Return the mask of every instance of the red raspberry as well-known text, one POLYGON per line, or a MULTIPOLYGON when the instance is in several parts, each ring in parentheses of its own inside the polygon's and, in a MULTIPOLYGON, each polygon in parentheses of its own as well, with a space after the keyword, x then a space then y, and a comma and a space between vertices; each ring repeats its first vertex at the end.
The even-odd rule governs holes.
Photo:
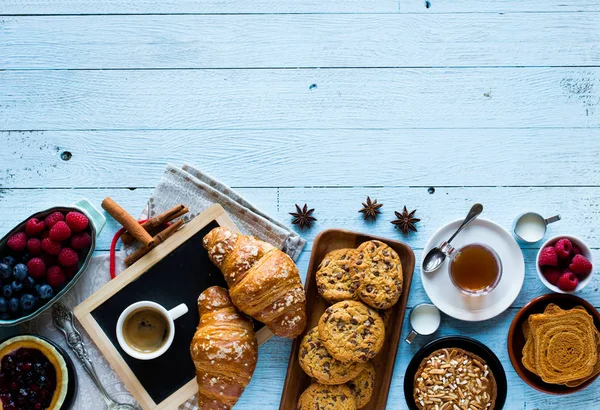
POLYGON ((64 221, 64 217, 62 213, 58 211, 56 211, 46 217, 44 221, 47 228, 50 229, 58 222, 60 221, 64 221))
POLYGON ((27 248, 29 252, 30 255, 39 255, 42 251, 40 239, 36 238, 30 238, 27 243, 27 248))
POLYGON ((575 255, 579 255, 582 254, 582 253, 579 247, 575 245, 572 245, 572 253, 575 257, 575 255))
POLYGON ((574 273, 567 271, 557 280, 557 287, 562 290, 568 292, 574 291, 577 286, 579 282, 578 278, 574 273))
POLYGON ((29 275, 35 279, 40 279, 44 277, 46 273, 46 266, 44 262, 41 258, 37 257, 31 259, 27 264, 29 275))
POLYGON ((26 224, 25 231, 28 236, 33 237, 38 236, 41 232, 45 230, 45 225, 44 221, 40 221, 36 218, 32 218, 28 220, 26 224))
POLYGON ((86 232, 83 232, 79 233, 75 233, 71 239, 71 246, 75 249, 82 249, 87 248, 91 245, 92 241, 92 239, 90 235, 86 232))
POLYGON ((48 269, 46 276, 46 279, 48 283, 52 288, 56 288, 64 284, 66 280, 66 276, 63 270, 60 266, 53 266, 48 269))
POLYGON ((593 267, 591 262, 586 258, 582 255, 575 255, 570 265, 569 264, 569 269, 574 273, 580 278, 582 279, 588 276, 591 272, 593 267))
POLYGON ((13 250, 19 252, 24 251, 27 245, 27 235, 23 232, 18 232, 12 235, 11 235, 7 242, 8 247, 13 250))
POLYGON ((58 260, 60 265, 66 267, 75 266, 78 264, 79 258, 77 252, 70 248, 63 248, 60 252, 58 258, 58 260))
POLYGON ((62 248, 60 242, 55 241, 49 238, 44 238, 41 243, 42 249, 42 250, 48 254, 53 255, 58 255, 60 252, 62 248))
POLYGON ((40 237, 42 240, 49 237, 49 230, 44 230, 46 231, 43 231, 40 237))
POLYGON ((543 274, 547 281, 553 285, 557 284, 559 278, 563 275, 563 271, 554 267, 545 267, 542 271, 543 274))
POLYGON ((566 238, 561 238, 563 239, 559 239, 555 245, 556 252, 559 258, 564 259, 568 258, 570 256, 572 249, 572 244, 570 240, 566 238))
POLYGON ((88 218, 83 214, 79 212, 69 212, 66 216, 66 222, 73 232, 78 232, 82 231, 86 229, 88 225, 88 218))
POLYGON ((538 262, 540 266, 558 266, 558 258, 555 247, 549 246, 544 248, 543 248, 540 254, 538 262))
POLYGON ((50 230, 50 238, 56 241, 62 241, 68 239, 71 235, 71 230, 67 224, 63 221, 58 221, 50 230))

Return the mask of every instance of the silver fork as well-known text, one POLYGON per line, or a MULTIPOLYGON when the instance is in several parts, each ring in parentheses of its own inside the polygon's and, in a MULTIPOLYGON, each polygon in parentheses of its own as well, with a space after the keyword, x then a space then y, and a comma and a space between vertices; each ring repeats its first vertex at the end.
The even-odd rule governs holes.
POLYGON ((53 316, 53 324, 64 333, 67 343, 71 349, 76 354, 84 368, 89 375, 101 394, 107 406, 108 410, 135 410, 135 407, 128 404, 117 403, 110 397, 101 383, 88 354, 79 332, 74 326, 73 321, 73 312, 60 303, 55 303, 53 307, 52 318, 53 316))

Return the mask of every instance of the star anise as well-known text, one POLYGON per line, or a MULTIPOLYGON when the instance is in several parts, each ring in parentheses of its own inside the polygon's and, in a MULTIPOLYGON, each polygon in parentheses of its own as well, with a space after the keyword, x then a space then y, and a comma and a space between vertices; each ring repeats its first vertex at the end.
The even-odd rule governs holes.
POLYGON ((295 218, 292 220, 292 224, 298 224, 301 230, 305 227, 310 228, 312 222, 318 220, 311 215, 314 211, 314 209, 308 209, 307 204, 304 204, 304 208, 300 208, 296 203, 295 207, 297 212, 289 213, 295 218))
POLYGON ((379 209, 384 205, 381 203, 377 203, 377 199, 371 200, 369 196, 367 196, 366 203, 362 203, 363 206, 364 207, 357 212, 363 213, 363 219, 365 220, 369 219, 376 220, 377 215, 381 213, 379 209))
POLYGON ((416 232, 417 230, 415 224, 421 220, 413 217, 416 212, 416 209, 409 213, 405 205, 402 213, 395 211, 394 212, 398 219, 391 221, 392 225, 393 224, 401 230, 403 234, 407 234, 409 230, 416 232))

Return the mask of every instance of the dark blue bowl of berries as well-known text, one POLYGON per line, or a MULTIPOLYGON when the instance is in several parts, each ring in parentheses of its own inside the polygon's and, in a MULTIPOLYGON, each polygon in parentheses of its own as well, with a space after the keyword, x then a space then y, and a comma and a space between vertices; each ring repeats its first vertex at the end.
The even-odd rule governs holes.
POLYGON ((105 223, 105 218, 90 202, 84 199, 71 207, 56 207, 33 214, 9 232, 0 241, 0 326, 12 326, 34 318, 48 308, 70 289, 82 275, 88 265, 96 245, 96 237, 105 223))
POLYGON ((63 349, 55 343, 46 338, 35 335, 22 335, 3 340, 0 344, 0 400, 2 410, 66 410, 71 409, 75 400, 77 391, 77 378, 72 361, 63 349))

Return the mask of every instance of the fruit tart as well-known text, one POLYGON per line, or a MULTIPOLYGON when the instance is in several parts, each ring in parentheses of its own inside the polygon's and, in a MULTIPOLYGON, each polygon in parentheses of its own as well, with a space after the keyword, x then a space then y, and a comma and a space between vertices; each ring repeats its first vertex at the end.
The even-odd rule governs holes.
POLYGON ((35 336, 24 335, 11 338, 0 345, 0 410, 59 410, 65 400, 68 388, 68 372, 64 358, 54 347, 47 342, 35 336))

